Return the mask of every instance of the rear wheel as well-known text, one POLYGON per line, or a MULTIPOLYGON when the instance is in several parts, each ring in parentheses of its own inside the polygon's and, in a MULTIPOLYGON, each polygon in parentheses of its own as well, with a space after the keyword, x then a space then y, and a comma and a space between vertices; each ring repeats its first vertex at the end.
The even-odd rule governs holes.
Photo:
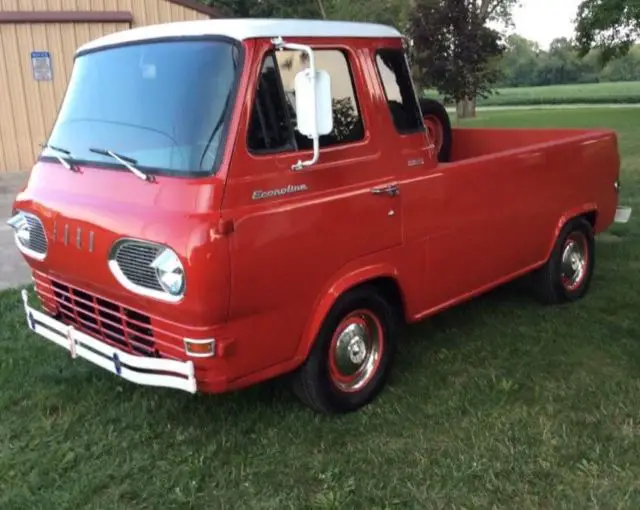
POLYGON ((552 304, 575 301, 583 297, 588 291, 591 282, 595 261, 595 243, 592 225, 585 219, 580 217, 569 221, 562 230, 556 241, 549 260, 540 268, 533 273, 533 279, 534 289, 538 297, 543 303, 552 304))
POLYGON ((452 134, 450 119, 445 107, 438 101, 424 98, 420 100, 420 105, 426 129, 430 139, 434 144, 437 156, 439 162, 448 162, 451 156, 452 134))
POLYGON ((306 405, 319 412, 326 413, 341 413, 354 411, 370 403, 382 389, 388 377, 395 351, 397 316, 392 306, 371 286, 361 286, 340 297, 323 322, 307 361, 294 374, 293 385, 295 393, 306 405))

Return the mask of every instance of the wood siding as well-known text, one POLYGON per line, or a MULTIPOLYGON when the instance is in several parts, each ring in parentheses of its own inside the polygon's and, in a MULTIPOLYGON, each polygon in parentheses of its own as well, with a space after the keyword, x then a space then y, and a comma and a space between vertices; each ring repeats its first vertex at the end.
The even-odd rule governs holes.
POLYGON ((45 142, 52 127, 65 92, 73 64, 73 58, 77 47, 97 37, 136 26, 175 21, 206 19, 206 15, 165 0, 0 0, 0 12, 34 11, 125 12, 132 13, 133 23, 119 22, 56 22, 30 23, 0 22, 0 172, 28 171, 34 163, 40 149, 39 145, 45 142), (35 81, 31 66, 31 51, 46 51, 50 52, 53 81, 35 81))

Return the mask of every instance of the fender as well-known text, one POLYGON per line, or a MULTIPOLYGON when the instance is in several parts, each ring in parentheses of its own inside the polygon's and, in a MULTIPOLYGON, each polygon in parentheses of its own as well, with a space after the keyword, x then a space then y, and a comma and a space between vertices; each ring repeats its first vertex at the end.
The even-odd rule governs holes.
POLYGON ((376 278, 385 277, 390 277, 398 282, 398 271, 394 266, 388 263, 377 263, 349 271, 348 269, 334 278, 330 284, 326 286, 316 301, 303 332, 295 357, 300 363, 306 359, 324 319, 338 298, 351 288, 376 278))
POLYGON ((546 255, 545 261, 549 259, 555 243, 562 229, 571 219, 589 213, 598 213, 598 208, 596 203, 590 202, 566 211, 560 218, 557 224, 546 255))

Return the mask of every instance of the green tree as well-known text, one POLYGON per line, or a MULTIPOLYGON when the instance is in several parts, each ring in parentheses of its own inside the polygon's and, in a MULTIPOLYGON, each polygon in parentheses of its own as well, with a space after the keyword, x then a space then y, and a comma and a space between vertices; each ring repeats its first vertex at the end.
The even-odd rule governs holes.
POLYGON ((324 7, 323 0, 210 0, 199 0, 205 4, 214 7, 226 16, 247 18, 251 17, 260 18, 288 17, 297 18, 324 18, 322 8, 324 7))
POLYGON ((580 75, 580 62, 577 54, 568 39, 564 38, 557 38, 552 41, 548 53, 547 68, 546 73, 548 82, 543 84, 560 84, 577 83, 580 75))
POLYGON ((602 62, 599 49, 592 49, 588 54, 581 58, 579 51, 576 50, 576 54, 579 59, 581 72, 579 81, 582 83, 595 83, 601 81, 600 74, 602 70, 602 62))
POLYGON ((475 117, 475 102, 477 97, 486 97, 500 76, 500 60, 505 48, 499 33, 486 25, 491 21, 509 22, 511 10, 519 0, 416 0, 409 17, 409 33, 412 39, 414 72, 417 82, 422 86, 434 88, 444 95, 445 101, 455 100, 458 117, 475 117))
POLYGON ((640 81, 640 45, 634 45, 625 56, 611 58, 605 66, 602 65, 602 49, 592 48, 585 56, 581 57, 578 48, 566 38, 560 38, 553 40, 548 51, 544 51, 534 42, 515 34, 507 38, 507 47, 500 62, 501 77, 497 85, 501 87, 535 86, 560 84, 608 82, 617 81, 640 81))
POLYGON ((601 81, 615 82, 616 81, 636 81, 640 80, 640 45, 634 45, 626 55, 609 61, 600 74, 601 81))
POLYGON ((576 28, 576 39, 580 49, 580 56, 586 55, 592 47, 598 47, 601 51, 601 61, 605 63, 616 57, 627 54, 636 39, 640 38, 640 0, 582 0, 578 8, 576 28))
POLYGON ((214 7, 227 16, 240 17, 273 17, 348 20, 376 22, 401 27, 406 19, 410 3, 404 0, 247 0, 200 0, 207 4, 214 7))
POLYGON ((553 40, 548 51, 542 50, 536 43, 514 33, 507 38, 507 48, 500 63, 501 76, 498 86, 503 87, 532 86, 577 83, 591 83, 599 81, 599 75, 601 68, 598 49, 589 52, 584 58, 580 58, 577 50, 567 38, 560 38, 553 40))
POLYGON ((380 23, 393 26, 403 32, 410 8, 410 1, 404 0, 323 0, 328 19, 341 20, 349 20, 380 23))
POLYGON ((502 76, 498 84, 505 87, 529 86, 534 85, 539 66, 539 56, 541 51, 536 43, 516 34, 512 34, 506 40, 506 49, 503 57, 500 63, 500 67, 502 76))

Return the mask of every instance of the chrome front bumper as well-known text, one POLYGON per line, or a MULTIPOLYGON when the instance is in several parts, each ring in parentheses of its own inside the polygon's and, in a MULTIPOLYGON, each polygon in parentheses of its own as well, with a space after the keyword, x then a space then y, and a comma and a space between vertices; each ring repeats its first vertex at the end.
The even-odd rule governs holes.
POLYGON ((31 330, 43 337, 68 350, 73 359, 80 357, 122 378, 139 385, 173 388, 193 393, 197 391, 193 362, 189 361, 184 362, 132 355, 98 340, 72 327, 64 324, 41 312, 30 307, 28 303, 28 291, 22 290, 22 297, 28 325, 31 330))

